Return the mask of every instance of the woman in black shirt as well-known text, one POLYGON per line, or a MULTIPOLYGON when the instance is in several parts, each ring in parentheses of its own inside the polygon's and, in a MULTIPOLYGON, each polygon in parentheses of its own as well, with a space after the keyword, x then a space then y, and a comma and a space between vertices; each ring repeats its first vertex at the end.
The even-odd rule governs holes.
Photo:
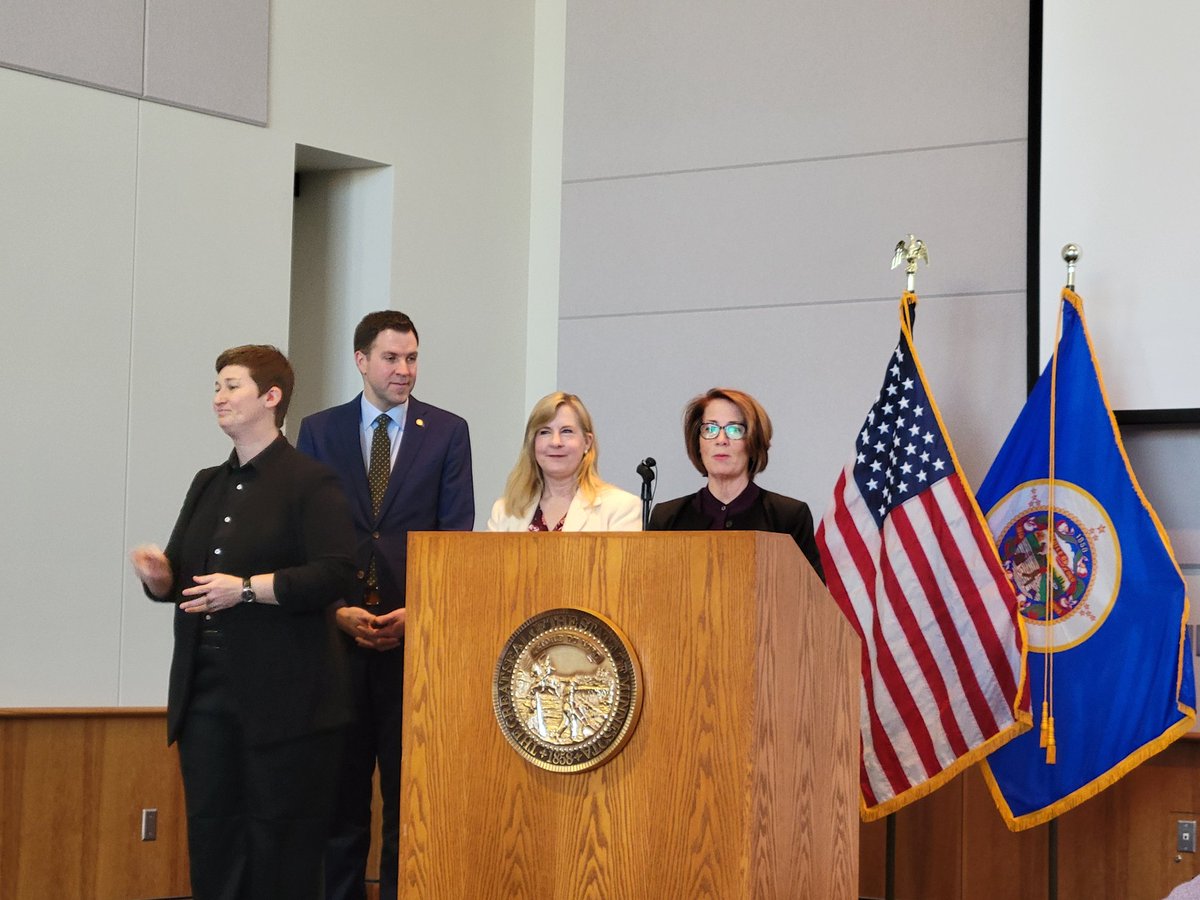
POLYGON ((195 898, 319 898, 322 894, 321 863, 343 727, 349 718, 343 651, 327 609, 354 583, 353 532, 345 498, 334 472, 294 450, 280 431, 295 380, 286 358, 274 347, 244 345, 220 354, 213 407, 219 424, 235 445, 226 463, 199 471, 191 484, 165 552, 149 544, 131 551, 134 569, 152 600, 175 603, 175 642, 168 696, 168 742, 178 742, 187 806, 192 887, 195 898))

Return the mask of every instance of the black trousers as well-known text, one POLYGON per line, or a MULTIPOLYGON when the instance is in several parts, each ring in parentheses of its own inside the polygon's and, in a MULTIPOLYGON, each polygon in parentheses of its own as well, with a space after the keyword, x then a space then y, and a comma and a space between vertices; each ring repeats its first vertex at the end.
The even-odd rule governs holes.
POLYGON ((186 798, 191 881, 194 900, 318 900, 322 895, 322 849, 327 836, 343 736, 342 730, 322 732, 268 745, 248 746, 232 702, 236 686, 226 680, 218 648, 200 647, 193 694, 179 742, 180 760, 186 798))
POLYGON ((380 870, 380 900, 395 900, 397 893, 399 845, 399 806, 404 642, 391 651, 380 652, 355 646, 348 651, 351 678, 353 719, 347 732, 330 838, 325 853, 326 900, 364 900, 366 867, 370 843, 371 807, 374 771, 378 765, 382 798, 382 824, 380 870))

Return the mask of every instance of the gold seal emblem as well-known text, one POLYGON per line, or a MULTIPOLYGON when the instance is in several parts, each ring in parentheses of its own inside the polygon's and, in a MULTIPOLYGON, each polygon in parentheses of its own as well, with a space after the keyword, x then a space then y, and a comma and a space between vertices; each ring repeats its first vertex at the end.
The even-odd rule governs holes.
POLYGON ((641 682, 637 658, 630 644, 613 622, 596 613, 574 608, 558 608, 529 617, 509 638, 498 660, 493 681, 494 714, 507 741, 523 758, 544 769, 562 772, 575 772, 595 768, 614 756, 630 737, 640 712, 641 682))

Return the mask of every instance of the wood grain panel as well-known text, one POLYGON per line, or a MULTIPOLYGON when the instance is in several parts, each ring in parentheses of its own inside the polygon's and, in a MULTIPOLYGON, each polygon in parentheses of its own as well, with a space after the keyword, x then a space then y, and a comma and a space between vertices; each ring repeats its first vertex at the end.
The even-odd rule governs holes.
POLYGON ((1200 874, 1197 854, 1175 854, 1175 822, 1180 819, 1200 819, 1200 746, 1194 740, 1179 741, 1128 774, 1109 789, 1059 818, 1059 897, 1119 898, 1123 900, 1161 900, 1173 887, 1200 874))
MULTIPOLYGON (((794 598, 799 581, 798 554, 790 568, 757 567, 765 538, 747 535, 414 535, 409 578, 409 641, 407 645, 401 882, 408 896, 448 898, 528 897, 550 898, 798 896, 853 896, 857 886, 857 831, 853 809, 832 816, 828 803, 852 796, 857 761, 843 779, 792 762, 801 744, 827 758, 833 742, 852 732, 857 713, 855 691, 820 691, 830 676, 816 665, 847 629, 832 607, 817 614, 800 606, 759 619, 754 613, 754 591, 788 584, 794 598), (503 740, 491 710, 491 679, 504 641, 532 612, 571 605, 594 609, 618 622, 640 654, 645 695, 641 721, 626 748, 598 770, 568 775, 543 771, 523 761, 503 740), (822 882, 803 883, 799 868, 824 851, 812 833, 840 826, 838 866, 822 865, 822 882), (800 656, 796 637, 803 623, 819 622, 800 656), (780 682, 798 683, 801 663, 817 684, 780 689, 780 682), (756 874, 767 861, 783 874, 773 883, 756 874), (774 739, 772 753, 751 735, 765 728, 774 739), (841 710, 805 710, 804 704, 815 700, 841 710), (683 538, 689 552, 667 551, 683 538), (829 888, 840 877, 846 889, 829 888)), ((847 674, 857 671, 858 651, 842 638, 847 674)))
MULTIPOLYGON (((979 767, 974 766, 957 779, 963 788, 962 827, 963 888, 960 897, 987 897, 996 900, 1043 900, 1048 897, 1049 836, 1047 825, 1016 833, 1008 831, 995 805, 979 767)), ((1066 900, 1072 895, 1059 895, 1066 900)))
POLYGON ((844 890, 857 891, 858 846, 859 690, 860 644, 808 566, 788 546, 788 538, 775 535, 759 537, 758 610, 759 619, 756 703, 757 717, 750 732, 755 738, 755 820, 751 823, 753 874, 779 876, 780 883, 754 882, 749 897, 834 897, 844 890), (782 603, 765 602, 770 597, 784 598, 782 603))
POLYGON ((162 710, 59 710, 5 710, 0 721, 0 898, 86 897, 104 900, 187 895, 189 891, 183 794, 176 752, 165 745, 165 716, 162 710), (158 809, 158 840, 151 842, 140 841, 141 810, 158 809))
POLYGON ((885 819, 860 823, 859 892, 860 898, 875 900, 885 897, 886 865, 886 831, 887 821, 885 819))

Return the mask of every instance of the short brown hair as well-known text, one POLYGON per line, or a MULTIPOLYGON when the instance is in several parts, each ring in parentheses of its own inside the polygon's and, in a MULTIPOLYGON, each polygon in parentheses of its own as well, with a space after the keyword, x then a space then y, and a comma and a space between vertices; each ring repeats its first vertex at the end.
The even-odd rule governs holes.
POLYGON ((701 424, 704 420, 704 411, 709 402, 720 399, 734 404, 740 411, 747 429, 745 438, 750 478, 767 468, 768 453, 773 433, 771 420, 759 402, 749 394, 738 390, 726 388, 713 388, 705 393, 694 398, 685 409, 683 419, 683 428, 687 453, 691 462, 701 475, 708 475, 703 463, 699 448, 701 424))
POLYGON ((368 355, 375 340, 382 331, 393 330, 403 334, 412 333, 419 344, 419 335, 410 317, 404 313, 396 310, 383 310, 367 314, 356 327, 353 338, 355 351, 368 355))
POLYGON ((285 355, 277 348, 271 345, 243 345, 225 350, 216 358, 215 369, 217 373, 228 366, 235 365, 244 366, 258 389, 258 396, 262 396, 272 387, 277 387, 281 394, 281 400, 275 408, 275 422, 277 427, 282 427, 294 388, 294 372, 285 355))

